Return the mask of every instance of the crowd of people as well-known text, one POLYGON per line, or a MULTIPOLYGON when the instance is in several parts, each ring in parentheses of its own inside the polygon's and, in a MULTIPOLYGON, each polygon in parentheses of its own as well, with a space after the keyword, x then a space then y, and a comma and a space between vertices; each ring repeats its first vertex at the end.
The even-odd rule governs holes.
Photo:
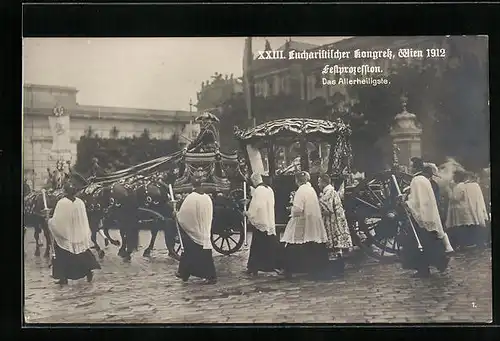
POLYGON ((414 175, 409 188, 409 193, 400 197, 409 213, 411 227, 412 231, 404 236, 402 243, 403 247, 402 258, 404 267, 417 270, 414 276, 427 277, 430 273, 430 267, 434 267, 441 271, 445 271, 448 265, 449 259, 448 254, 467 245, 486 246, 489 242, 489 231, 487 227, 489 218, 481 189, 478 184, 462 169, 455 170, 447 207, 444 203, 435 177, 439 177, 437 167, 432 164, 425 164, 421 158, 412 158, 412 170, 414 175))
MULTIPOLYGON (((304 171, 300 171, 295 174, 297 189, 293 196, 290 217, 282 236, 277 235, 275 223, 275 201, 273 189, 263 181, 261 174, 255 173, 250 177, 252 194, 244 213, 249 224, 254 227, 247 266, 247 275, 257 276, 259 272, 276 272, 288 279, 298 273, 306 273, 315 279, 327 279, 344 274, 344 251, 351 249, 353 245, 341 198, 341 193, 335 189, 329 176, 321 173, 318 181, 319 195, 312 186, 310 174, 304 171)), ((424 163, 420 158, 413 158, 413 178, 407 192, 399 195, 400 206, 409 219, 399 241, 402 246, 401 259, 404 268, 416 270, 415 276, 428 277, 432 266, 444 272, 448 265, 450 253, 471 241, 471 232, 475 235, 474 243, 483 245, 488 242, 486 238, 489 218, 479 185, 464 172, 460 170, 454 173, 454 185, 450 195, 448 207, 444 208, 436 181, 437 167, 424 163)), ((75 187, 68 181, 64 186, 66 196, 57 203, 53 216, 48 222, 55 241, 55 258, 53 275, 63 286, 70 279, 86 278, 92 280, 92 270, 101 268, 90 251, 91 244, 90 231, 84 203, 75 196, 75 187)), ((183 248, 176 276, 186 283, 191 276, 203 278, 206 284, 217 283, 217 273, 212 255, 211 233, 213 214, 213 203, 209 195, 202 190, 202 177, 192 176, 193 191, 184 200, 178 211, 173 210, 183 248)))

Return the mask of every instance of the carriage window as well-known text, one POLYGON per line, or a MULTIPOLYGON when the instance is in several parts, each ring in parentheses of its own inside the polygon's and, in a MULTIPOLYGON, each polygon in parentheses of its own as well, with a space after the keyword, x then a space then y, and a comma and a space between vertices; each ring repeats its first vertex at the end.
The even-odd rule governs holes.
POLYGON ((288 164, 288 162, 286 152, 286 148, 283 146, 277 146, 275 152, 275 157, 276 169, 277 171, 285 168, 288 164))
POLYGON ((275 156, 276 168, 276 174, 292 174, 299 170, 300 170, 300 145, 298 142, 294 143, 290 146, 289 141, 284 141, 284 142, 275 146, 275 150, 276 152, 275 156))
POLYGON ((330 145, 327 143, 319 141, 312 141, 308 143, 309 165, 309 172, 312 174, 316 174, 326 172, 328 169, 329 154, 330 150, 330 145))

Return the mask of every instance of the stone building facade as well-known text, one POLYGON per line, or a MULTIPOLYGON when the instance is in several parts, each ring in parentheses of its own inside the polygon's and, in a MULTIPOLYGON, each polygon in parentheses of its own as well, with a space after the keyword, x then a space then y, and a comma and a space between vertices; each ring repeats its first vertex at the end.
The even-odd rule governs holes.
POLYGON ((45 183, 47 176, 47 168, 54 169, 57 160, 51 152, 53 137, 53 133, 49 124, 49 117, 53 115, 55 107, 63 107, 65 113, 69 114, 70 120, 70 146, 72 163, 76 162, 76 150, 79 139, 90 131, 95 135, 105 138, 114 138, 140 136, 147 128, 151 138, 166 139, 172 138, 174 134, 178 134, 180 143, 187 143, 196 137, 199 132, 199 126, 192 123, 197 114, 194 112, 184 111, 141 109, 81 105, 77 104, 77 88, 29 84, 25 84, 23 96, 23 163, 24 175, 31 187, 37 189, 45 183))

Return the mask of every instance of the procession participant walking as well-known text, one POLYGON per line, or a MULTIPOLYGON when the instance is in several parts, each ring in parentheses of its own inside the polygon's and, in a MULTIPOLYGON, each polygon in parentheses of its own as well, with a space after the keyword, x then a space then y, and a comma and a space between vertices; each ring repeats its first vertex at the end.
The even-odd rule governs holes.
POLYGON ((446 226, 452 238, 453 245, 458 249, 462 249, 464 247, 469 245, 473 242, 471 236, 471 232, 473 228, 481 224, 479 216, 474 214, 474 211, 469 198, 469 192, 467 183, 467 175, 465 171, 461 170, 456 170, 453 176, 453 180, 454 184, 450 196, 446 222, 446 226))
POLYGON ((344 250, 349 250, 353 245, 342 202, 339 194, 331 183, 331 178, 326 174, 322 174, 319 178, 318 185, 322 192, 320 194, 319 201, 324 224, 328 238, 327 245, 329 252, 329 260, 339 260, 339 270, 343 272, 345 265, 342 258, 342 254, 344 250))
POLYGON ((200 177, 195 177, 192 179, 193 191, 184 200, 176 216, 180 229, 179 229, 184 249, 180 259, 179 265, 176 277, 181 278, 185 283, 192 276, 203 278, 205 284, 216 284, 216 272, 212 254, 212 247, 210 238, 213 215, 213 205, 210 196, 203 191, 200 177))
POLYGON ((307 273, 319 277, 324 277, 328 264, 328 251, 326 245, 328 239, 322 218, 321 211, 317 195, 310 183, 310 176, 307 172, 301 171, 295 175, 295 180, 298 187, 293 199, 293 205, 291 209, 291 217, 285 229, 281 242, 285 243, 284 254, 284 275, 289 278, 294 273, 307 273))
POLYGON ((90 249, 92 245, 91 236, 91 232, 84 202, 75 196, 76 190, 74 186, 70 181, 64 184, 65 196, 57 202, 53 216, 48 222, 49 228, 54 239, 55 258, 53 262, 53 277, 60 280, 56 283, 63 285, 68 284, 68 279, 75 280, 86 277, 88 282, 92 282, 94 269, 102 269, 90 249))
POLYGON ((479 184, 479 180, 475 174, 469 172, 467 181, 465 183, 467 197, 471 210, 475 225, 473 225, 471 231, 473 241, 478 246, 485 246, 489 240, 488 236, 490 232, 487 228, 489 219, 489 215, 486 206, 482 190, 479 184))
POLYGON ((424 164, 424 168, 422 172, 423 175, 428 179, 431 184, 434 194, 441 220, 443 227, 445 222, 444 211, 443 209, 441 195, 438 183, 434 180, 434 177, 439 176, 437 173, 437 167, 430 164, 424 164))
POLYGON ((483 195, 481 190, 477 184, 467 179, 468 175, 465 171, 459 170, 454 173, 454 180, 455 184, 452 190, 449 205, 446 225, 452 236, 453 243, 459 249, 477 243, 477 233, 486 227, 488 219, 489 218, 487 213, 483 195))
POLYGON ((415 277, 428 277, 430 274, 430 266, 433 266, 442 272, 446 270, 449 262, 446 252, 453 250, 446 235, 443 230, 434 193, 430 182, 422 173, 424 168, 422 160, 418 158, 412 158, 413 166, 414 176, 410 184, 410 191, 406 205, 409 209, 410 217, 414 226, 418 241, 413 232, 408 229, 402 237, 402 247, 401 255, 403 267, 416 270, 415 277), (418 247, 419 240, 422 247, 422 252, 418 247))
POLYGON ((274 192, 270 186, 264 184, 261 174, 253 173, 251 179, 254 189, 252 193, 252 198, 246 214, 250 223, 255 229, 253 233, 252 238, 247 266, 247 273, 254 276, 258 275, 258 271, 267 272, 274 272, 278 267, 277 263, 279 246, 279 241, 276 235, 275 222, 275 203, 274 192))

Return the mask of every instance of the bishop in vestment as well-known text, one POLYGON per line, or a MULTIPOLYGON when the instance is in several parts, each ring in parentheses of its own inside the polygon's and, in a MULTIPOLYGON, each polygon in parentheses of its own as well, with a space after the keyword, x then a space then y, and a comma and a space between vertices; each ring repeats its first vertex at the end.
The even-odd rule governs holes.
POLYGON ((327 245, 330 252, 330 258, 341 256, 343 251, 352 248, 353 245, 349 229, 341 199, 339 194, 331 183, 331 178, 326 174, 322 174, 319 179, 318 185, 321 190, 321 193, 319 199, 324 224, 328 238, 327 245))

